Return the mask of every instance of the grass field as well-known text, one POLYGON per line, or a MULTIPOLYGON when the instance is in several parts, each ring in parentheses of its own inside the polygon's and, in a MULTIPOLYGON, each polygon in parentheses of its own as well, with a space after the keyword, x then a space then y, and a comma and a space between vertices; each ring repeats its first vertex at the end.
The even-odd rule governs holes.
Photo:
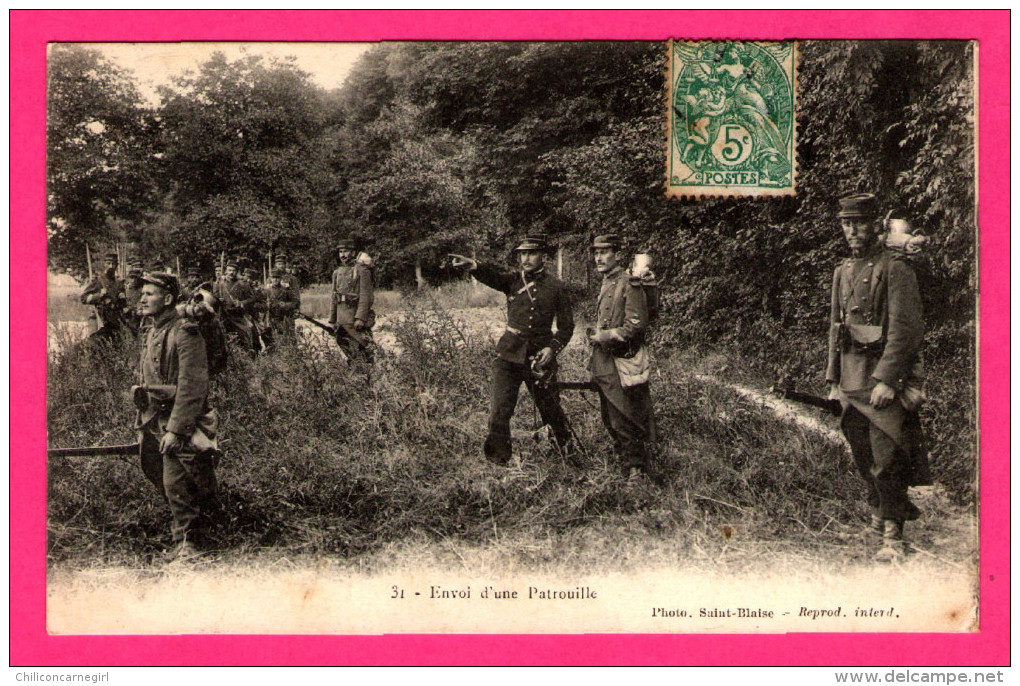
MULTIPOLYGON (((516 459, 508 470, 490 465, 479 454, 485 431, 491 339, 486 322, 501 315, 495 308, 451 311, 415 300, 412 308, 387 314, 386 328, 400 354, 382 353, 372 381, 311 333, 293 353, 236 360, 214 384, 211 400, 222 416, 225 459, 220 469, 224 513, 218 544, 231 556, 337 556, 371 565, 389 552, 433 548, 524 569, 629 568, 649 560, 650 550, 678 549, 710 557, 726 554, 727 569, 753 568, 771 555, 804 557, 819 565, 866 564, 873 552, 857 533, 866 515, 860 484, 842 444, 777 418, 768 408, 718 384, 699 381, 689 358, 663 356, 652 384, 661 436, 649 479, 633 488, 622 481, 593 397, 577 392, 564 394, 564 406, 584 449, 575 464, 565 463, 544 438, 531 400, 523 395, 513 423, 516 459)), ((51 459, 48 508, 49 556, 53 564, 148 566, 168 544, 168 513, 131 458, 51 459)), ((70 346, 50 357, 48 424, 51 446, 66 446, 130 442, 133 413, 126 394, 132 381, 133 351, 70 346)), ((940 490, 922 493, 927 518, 912 531, 916 546, 967 566, 973 561, 974 541, 958 534, 970 515, 952 506, 940 490)), ((562 353, 562 378, 585 378, 587 351, 577 342, 562 353)))

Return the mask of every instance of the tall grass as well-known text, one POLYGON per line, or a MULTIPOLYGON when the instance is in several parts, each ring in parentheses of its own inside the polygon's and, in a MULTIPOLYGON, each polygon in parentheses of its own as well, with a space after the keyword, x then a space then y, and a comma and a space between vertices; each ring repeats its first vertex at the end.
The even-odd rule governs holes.
MULTIPOLYGON (((507 469, 490 466, 479 453, 486 426, 491 341, 474 336, 464 322, 445 310, 416 307, 394 315, 391 325, 400 355, 382 354, 371 376, 365 367, 350 366, 335 347, 324 348, 308 335, 295 349, 253 359, 238 356, 214 383, 211 401, 222 413, 224 460, 219 469, 225 516, 218 534, 220 546, 243 552, 266 548, 282 551, 358 555, 407 539, 486 545, 517 538, 549 540, 544 556, 570 555, 564 546, 599 536, 635 535, 675 539, 679 547, 709 538, 724 546, 736 541, 792 541, 807 545, 845 545, 845 531, 864 515, 858 482, 843 448, 777 421, 768 411, 720 387, 703 385, 667 359, 652 386, 661 433, 649 480, 632 488, 623 483, 593 396, 576 392, 564 393, 564 406, 584 449, 572 464, 564 461, 543 438, 532 403, 523 392, 513 424, 517 460, 507 469)), ((168 543, 168 512, 131 458, 52 459, 49 464, 49 553, 52 560, 88 558, 144 561, 168 543)), ((118 348, 73 345, 51 358, 48 388, 50 445, 57 446, 128 442, 134 417, 127 398, 135 352, 131 344, 118 348)), ((586 349, 574 346, 562 353, 563 378, 585 378, 586 349)))

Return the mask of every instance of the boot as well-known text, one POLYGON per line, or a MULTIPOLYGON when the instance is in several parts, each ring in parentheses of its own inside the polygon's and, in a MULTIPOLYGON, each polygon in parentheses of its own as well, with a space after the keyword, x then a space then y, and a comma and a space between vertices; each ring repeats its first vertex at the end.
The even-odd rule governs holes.
POLYGON ((863 528, 862 533, 867 537, 882 537, 884 530, 883 521, 881 517, 875 514, 871 514, 869 523, 863 528))
POLYGON ((877 562, 888 563, 901 560, 906 555, 906 545, 903 539, 903 524, 902 520, 897 520, 885 519, 883 522, 883 546, 876 554, 874 558, 877 562))

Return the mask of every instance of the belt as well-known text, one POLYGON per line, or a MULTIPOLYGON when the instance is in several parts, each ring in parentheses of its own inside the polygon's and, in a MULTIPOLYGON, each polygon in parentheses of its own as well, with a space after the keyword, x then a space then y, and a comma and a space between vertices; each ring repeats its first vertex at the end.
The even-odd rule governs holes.
POLYGON ((358 302, 360 298, 356 297, 340 294, 341 295, 337 295, 337 302, 341 304, 356 305, 358 302))

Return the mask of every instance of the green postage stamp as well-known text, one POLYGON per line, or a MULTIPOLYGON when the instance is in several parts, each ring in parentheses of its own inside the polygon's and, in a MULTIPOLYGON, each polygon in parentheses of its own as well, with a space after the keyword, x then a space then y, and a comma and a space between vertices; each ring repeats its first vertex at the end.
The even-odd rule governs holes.
POLYGON ((776 42, 726 41, 696 42, 668 41, 668 137, 666 173, 666 195, 671 197, 795 195, 796 190, 796 137, 797 45, 794 41, 776 42))

